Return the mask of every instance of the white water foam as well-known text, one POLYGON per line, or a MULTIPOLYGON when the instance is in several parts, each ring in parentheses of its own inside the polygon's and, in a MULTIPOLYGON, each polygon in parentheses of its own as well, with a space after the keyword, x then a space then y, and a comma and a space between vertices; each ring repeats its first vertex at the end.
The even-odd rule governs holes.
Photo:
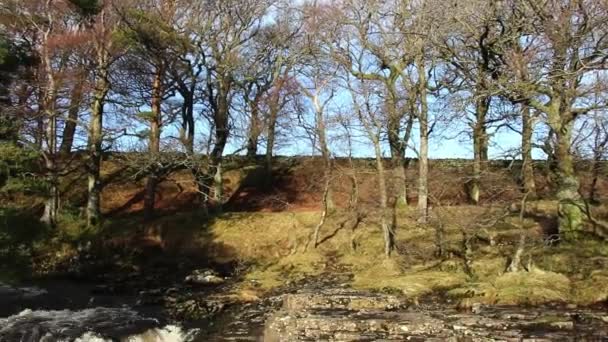
POLYGON ((119 336, 121 342, 191 342, 198 333, 198 330, 188 330, 176 325, 168 325, 161 328, 150 328, 159 323, 154 319, 146 318, 141 316, 135 311, 124 308, 106 308, 100 307, 74 311, 67 310, 51 311, 26 309, 15 315, 5 318, 0 318, 0 341, 44 342, 55 341, 100 342, 113 341, 104 337, 107 332, 118 333, 122 330, 133 331, 139 326, 143 329, 150 329, 142 333, 128 336, 119 336))
POLYGON ((170 325, 160 329, 159 328, 150 330, 142 334, 137 335, 126 338, 123 342, 189 342, 193 340, 198 330, 184 331, 180 326, 170 325))
MULTIPOLYGON (((112 342, 109 340, 107 340, 93 333, 89 332, 87 332, 82 336, 73 341, 76 342, 112 342)), ((61 341, 61 342, 65 342, 64 341, 61 341)), ((69 341, 65 341, 66 342, 68 342, 69 341)))
MULTIPOLYGON (((158 328, 149 330, 141 334, 131 336, 121 339, 122 342, 189 342, 193 340, 198 330, 184 331, 180 326, 170 325, 163 328, 158 328)), ((102 338, 101 336, 89 332, 78 338, 73 342, 112 342, 111 340, 102 338)))

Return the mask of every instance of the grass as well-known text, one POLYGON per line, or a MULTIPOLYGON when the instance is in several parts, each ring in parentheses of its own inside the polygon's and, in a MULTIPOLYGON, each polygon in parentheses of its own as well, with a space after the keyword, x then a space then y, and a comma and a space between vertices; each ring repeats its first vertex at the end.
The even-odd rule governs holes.
POLYGON ((394 292, 396 291, 410 298, 416 298, 442 291, 462 285, 466 282, 466 277, 464 273, 436 271, 428 270, 417 270, 403 271, 398 269, 391 260, 384 260, 381 264, 371 267, 366 271, 357 272, 354 279, 353 286, 360 289, 376 290, 394 292))
MULTIPOLYGON (((317 251, 292 254, 295 241, 304 239, 313 227, 318 214, 310 213, 293 215, 284 213, 244 214, 226 216, 216 221, 213 227, 219 239, 229 243, 243 254, 265 262, 252 268, 246 279, 258 281, 262 289, 269 289, 299 278, 320 273, 328 251, 334 251, 337 258, 332 261, 348 265, 354 274, 352 286, 356 288, 383 291, 397 291, 409 297, 415 298, 434 293, 442 293, 461 302, 465 306, 476 302, 492 304, 517 305, 534 305, 546 303, 565 302, 587 305, 608 300, 608 271, 603 271, 608 263, 608 248, 604 242, 584 241, 576 245, 545 246, 542 242, 541 228, 529 219, 525 221, 529 243, 523 260, 532 264, 531 270, 514 273, 505 273, 510 257, 514 251, 520 230, 513 224, 517 219, 513 217, 507 218, 505 222, 484 231, 495 239, 497 245, 491 246, 480 243, 476 244, 472 268, 475 277, 468 277, 463 271, 462 260, 455 256, 440 260, 432 257, 434 232, 431 228, 418 226, 411 218, 409 210, 402 210, 399 217, 400 227, 397 238, 399 245, 403 248, 402 253, 387 260, 382 255, 382 238, 377 225, 373 218, 366 221, 355 234, 360 246, 356 251, 349 250, 350 232, 340 231, 317 251), (249 242, 245 247, 238 240, 243 238, 249 242)), ((453 247, 460 245, 460 229, 472 226, 479 217, 473 214, 476 209, 468 208, 448 208, 453 212, 459 212, 459 223, 449 222, 446 232, 446 243, 453 247)), ((329 232, 340 221, 340 212, 324 229, 329 232)))
POLYGON ((605 270, 594 270, 589 276, 584 279, 574 282, 572 286, 574 290, 571 297, 577 300, 576 301, 584 305, 588 305, 596 303, 608 302, 608 271, 604 269, 605 270))
POLYGON ((325 257, 313 250, 312 252, 300 253, 282 258, 280 260, 263 265, 254 265, 245 277, 245 288, 254 288, 263 292, 271 290, 287 283, 301 280, 307 277, 312 277, 320 275, 324 270, 325 257))
MULTIPOLYGON (((496 243, 493 247, 481 242, 476 243, 472 266, 474 277, 467 276, 463 270, 462 260, 454 255, 442 260, 434 257, 434 229, 416 224, 408 208, 399 211, 397 239, 401 253, 387 260, 382 254, 383 240, 374 215, 370 215, 354 234, 359 247, 353 252, 350 247, 351 234, 348 230, 334 231, 345 218, 343 213, 335 212, 320 235, 336 234, 317 249, 310 247, 304 252, 304 247, 320 213, 239 213, 225 214, 215 218, 198 236, 200 245, 207 248, 210 256, 225 261, 232 259, 251 265, 240 290, 267 291, 290 282, 324 273, 326 264, 332 262, 347 265, 354 275, 352 286, 356 288, 381 291, 397 291, 411 298, 416 298, 435 293, 442 293, 467 305, 475 302, 510 305, 525 304, 533 305, 556 302, 569 302, 586 305, 608 300, 608 271, 603 271, 608 263, 608 248, 604 242, 586 241, 576 245, 545 246, 542 242, 542 229, 529 219, 525 221, 529 245, 523 258, 533 266, 528 272, 504 273, 520 232, 514 223, 517 218, 509 217, 505 221, 485 230, 484 234, 492 236, 496 243)), ((458 216, 446 225, 446 244, 456 249, 460 244, 462 228, 472 230, 480 217, 489 214, 485 209, 470 207, 446 208, 446 218, 458 216)))
MULTIPOLYGON (((605 242, 585 241, 576 244, 544 245, 541 227, 532 220, 525 220, 527 244, 523 260, 531 265, 529 271, 505 273, 520 233, 517 214, 481 231, 476 224, 497 213, 492 210, 467 206, 436 208, 444 221, 446 250, 457 250, 462 244, 462 231, 481 234, 488 241, 475 240, 472 266, 473 276, 465 275, 462 258, 451 252, 441 259, 434 256, 436 249, 434 223, 429 226, 419 225, 415 220, 415 212, 405 208, 399 210, 397 236, 398 253, 389 259, 383 257, 383 242, 376 216, 372 211, 354 233, 357 249, 351 250, 352 234, 348 228, 337 229, 347 218, 346 213, 338 211, 331 214, 321 232, 321 238, 332 236, 315 250, 309 242, 310 236, 320 216, 319 212, 279 212, 227 213, 208 219, 199 211, 185 212, 163 217, 145 224, 138 215, 110 220, 97 230, 87 230, 77 213, 63 213, 59 230, 50 233, 30 219, 31 215, 5 210, 3 229, 5 252, 12 246, 26 246, 9 250, 22 256, 14 259, 15 268, 0 269, 0 281, 15 282, 21 277, 15 270, 32 260, 38 260, 37 268, 52 270, 55 264, 73 256, 79 242, 95 240, 106 245, 117 244, 123 248, 137 248, 139 243, 155 243, 167 258, 177 255, 191 255, 193 259, 240 265, 242 282, 235 288, 235 296, 244 300, 254 300, 272 289, 309 277, 321 275, 328 271, 327 264, 343 264, 353 275, 352 286, 360 289, 397 292, 414 299, 430 294, 441 293, 460 302, 463 307, 477 303, 513 305, 532 305, 555 302, 565 302, 587 305, 608 301, 608 246, 605 242)), ((540 203, 535 210, 544 211, 545 203, 540 203)))
POLYGON ((458 287, 448 291, 448 295, 461 300, 461 305, 464 306, 474 303, 496 304, 503 305, 535 305, 547 303, 565 302, 570 300, 571 282, 565 275, 552 272, 548 272, 537 269, 534 269, 528 272, 520 272, 506 273, 493 277, 488 277, 480 282, 474 282, 468 283, 464 286, 458 287))

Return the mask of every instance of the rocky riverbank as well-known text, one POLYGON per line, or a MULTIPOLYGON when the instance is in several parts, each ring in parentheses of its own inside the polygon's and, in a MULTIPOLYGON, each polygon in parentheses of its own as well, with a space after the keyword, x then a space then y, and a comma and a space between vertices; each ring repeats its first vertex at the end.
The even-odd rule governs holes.
POLYGON ((585 310, 575 310, 562 307, 547 307, 529 308, 476 306, 473 310, 466 312, 459 311, 452 307, 434 304, 426 305, 410 305, 404 300, 394 296, 353 291, 346 289, 325 289, 321 291, 307 291, 286 295, 284 299, 282 309, 273 314, 266 322, 264 341, 269 342, 292 341, 401 341, 409 340, 428 341, 547 341, 563 340, 594 341, 608 339, 608 312, 585 310))
MULTIPOLYGON (((109 295, 103 303, 109 306, 96 306, 94 301, 87 304, 72 303, 70 309, 59 307, 67 304, 58 296, 67 296, 56 292, 58 287, 39 287, 17 288, 4 285, 0 287, 0 303, 12 303, 13 310, 23 309, 0 319, 0 341, 160 341, 264 341, 268 342, 293 341, 398 341, 408 340, 431 341, 604 341, 608 336, 608 314, 606 310, 563 306, 521 307, 498 307, 477 305, 463 311, 452 304, 442 303, 435 298, 413 301, 403 296, 353 290, 345 283, 336 283, 342 276, 329 276, 307 279, 286 286, 256 301, 244 303, 222 294, 228 288, 220 286, 218 278, 207 288, 174 287, 172 291, 150 290, 131 296, 109 295), (165 308, 180 305, 176 298, 182 298, 181 303, 203 307, 199 318, 179 318, 169 313, 165 308), (158 298, 146 303, 141 298, 158 298)), ((74 298, 82 297, 86 292, 94 299, 100 285, 91 287, 83 286, 74 298)), ((70 292, 75 294, 76 283, 70 292)))
POLYGON ((64 277, 34 280, 25 286, 0 285, 0 342, 27 341, 144 341, 148 342, 207 341, 401 341, 405 340, 432 341, 608 341, 608 311, 603 307, 590 308, 564 304, 528 307, 518 306, 493 306, 474 303, 463 308, 440 292, 432 296, 412 297, 403 292, 353 289, 354 275, 351 268, 330 257, 317 267, 321 272, 296 280, 290 278, 273 290, 256 292, 244 297, 243 288, 256 288, 258 281, 250 276, 245 278, 236 270, 229 267, 207 267, 177 260, 172 264, 149 263, 146 268, 128 270, 104 267, 103 260, 91 257, 77 262, 76 271, 66 272, 64 277))

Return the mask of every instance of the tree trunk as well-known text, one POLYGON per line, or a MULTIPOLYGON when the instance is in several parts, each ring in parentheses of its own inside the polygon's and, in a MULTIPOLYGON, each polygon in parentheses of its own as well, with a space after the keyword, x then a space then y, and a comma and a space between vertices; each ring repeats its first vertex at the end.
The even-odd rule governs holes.
POLYGON ((550 118, 550 120, 553 124, 556 138, 556 152, 555 154, 557 167, 558 189, 557 195, 558 203, 558 212, 559 232, 563 239, 571 241, 578 239, 583 226, 584 208, 583 202, 579 193, 579 181, 575 173, 572 155, 570 151, 574 121, 569 119, 570 115, 560 115, 560 119, 550 118))
POLYGON ((473 129, 474 158, 473 163, 473 172, 469 187, 469 199, 474 204, 478 204, 480 199, 480 183, 483 164, 488 159, 488 141, 486 129, 486 118, 490 103, 490 98, 485 97, 476 101, 476 117, 473 129))
POLYGON ((470 201, 474 204, 478 204, 480 199, 480 182, 482 165, 482 161, 481 140, 481 136, 474 132, 474 150, 473 171, 473 175, 469 187, 469 197, 470 201))
POLYGON ((595 133, 593 151, 593 159, 591 167, 592 179, 589 190, 588 196, 591 203, 596 204, 601 203, 597 197, 597 185, 600 178, 602 167, 602 160, 605 153, 606 147, 608 144, 608 134, 605 123, 596 123, 596 128, 594 129, 595 133))
POLYGON ((429 136, 428 117, 428 112, 426 72, 423 63, 418 63, 418 70, 419 84, 418 89, 420 105, 420 110, 418 115, 420 127, 419 176, 418 203, 418 208, 421 222, 426 223, 428 216, 428 140, 429 136))
POLYGON ((103 47, 100 47, 98 53, 98 70, 95 83, 95 90, 88 132, 88 150, 89 154, 88 177, 87 225, 91 227, 99 224, 101 217, 100 201, 102 186, 100 174, 102 158, 103 128, 103 122, 104 106, 110 86, 108 78, 109 75, 107 57, 103 47))
POLYGON ((385 172, 380 144, 378 137, 373 142, 375 151, 377 171, 377 177, 380 193, 381 215, 381 224, 384 238, 385 256, 389 258, 394 247, 394 229, 392 217, 388 203, 388 195, 385 172))
POLYGON ((324 191, 324 206, 330 210, 334 208, 330 184, 331 178, 331 155, 327 141, 327 135, 323 111, 323 110, 316 95, 313 99, 313 103, 315 111, 315 119, 318 138, 324 165, 324 181, 326 189, 324 191))
POLYGON ((62 142, 60 148, 60 153, 63 155, 69 155, 71 151, 73 144, 78 118, 79 111, 83 96, 84 78, 84 71, 83 75, 79 75, 72 89, 70 103, 68 111, 68 115, 63 132, 62 142))
MULTIPOLYGON (((44 36, 43 59, 47 80, 44 94, 43 103, 44 114, 48 117, 48 121, 46 129, 46 138, 47 150, 45 154, 46 177, 49 185, 49 193, 46 201, 43 215, 41 221, 53 227, 56 226, 59 207, 59 180, 58 167, 56 159, 57 155, 57 117, 56 108, 57 86, 51 60, 47 44, 48 43, 50 31, 47 31, 44 36)), ((38 124, 43 121, 42 115, 38 124)))
POLYGON ((229 132, 229 105, 228 100, 230 84, 230 80, 223 80, 218 98, 217 107, 214 114, 215 134, 215 143, 210 158, 209 176, 213 181, 213 197, 216 207, 216 209, 221 211, 223 203, 223 169, 222 165, 223 159, 223 152, 228 140, 229 132))
POLYGON ((522 172, 521 176, 523 185, 524 193, 528 194, 528 199, 534 199, 537 197, 534 176, 534 172, 532 154, 532 138, 534 127, 534 123, 528 106, 524 106, 522 110, 522 172))
POLYGON ((407 191, 405 161, 405 144, 402 140, 400 133, 401 129, 401 118, 396 115, 389 115, 388 122, 388 138, 391 155, 392 167, 394 176, 397 181, 395 186, 397 190, 397 201, 398 205, 408 206, 407 191))
POLYGON ((267 131, 267 143, 265 157, 265 162, 266 174, 269 179, 272 175, 272 162, 276 131, 277 111, 271 110, 269 114, 268 124, 267 131))
POLYGON ((592 179, 589 190, 589 201, 596 204, 600 203, 597 197, 597 184, 599 180, 600 176, 600 172, 602 168, 602 152, 598 153, 599 152, 594 152, 594 156, 592 164, 592 179))
POLYGON ((273 154, 276 137, 276 126, 278 118, 279 112, 279 101, 280 101, 278 89, 274 89, 270 100, 269 107, 269 115, 267 125, 267 141, 265 157, 265 166, 266 182, 265 187, 269 188, 272 184, 272 170, 273 154))
POLYGON ((325 223, 330 209, 331 209, 329 200, 330 188, 330 183, 331 171, 328 172, 326 167, 325 181, 323 193, 322 198, 322 213, 321 218, 314 231, 313 242, 314 240, 314 247, 317 248, 319 244, 319 236, 321 229, 325 223))
MULTIPOLYGON (((59 205, 59 192, 58 188, 57 179, 55 178, 49 181, 49 187, 48 198, 46 199, 43 214, 40 221, 52 227, 56 227, 59 205)), ((54 164, 46 164, 47 169, 54 167, 54 164)), ((50 178, 48 175, 46 179, 50 178)))
POLYGON ((149 151, 152 166, 146 184, 144 198, 144 219, 149 220, 153 218, 155 214, 155 201, 156 189, 158 181, 158 170, 157 170, 154 162, 158 157, 160 150, 161 118, 161 107, 163 91, 162 79, 163 75, 163 66, 157 66, 152 88, 151 114, 150 121, 149 151))
POLYGON ((194 115, 194 90, 190 91, 188 90, 180 93, 184 100, 182 107, 182 120, 180 133, 180 137, 183 145, 185 149, 189 156, 193 156, 194 152, 194 136, 195 132, 194 115))
MULTIPOLYGON (((402 174, 403 182, 401 192, 401 197, 397 199, 397 204, 402 204, 407 205, 408 203, 407 199, 408 193, 408 184, 407 171, 411 160, 407 158, 405 154, 406 149, 404 148, 403 158, 402 167, 402 174)), ((415 116, 411 115, 408 120, 406 124, 405 129, 403 140, 404 147, 408 144, 411 138, 415 116)))
POLYGON ((255 98, 251 104, 251 118, 248 135, 246 156, 250 159, 254 159, 257 155, 257 150, 259 142, 260 130, 259 104, 261 100, 261 94, 256 94, 255 98))
MULTIPOLYGON (((34 131, 34 144, 37 150, 41 151, 44 147, 45 133, 45 124, 44 120, 46 113, 45 103, 45 99, 46 95, 44 91, 44 87, 38 87, 37 95, 38 99, 38 110, 37 114, 35 118, 36 125, 34 131)), ((43 82, 42 78, 42 73, 38 72, 36 80, 39 82, 43 82)))
MULTIPOLYGON (((46 175, 47 181, 49 185, 49 192, 45 204, 43 215, 40 221, 52 227, 56 227, 59 207, 59 181, 56 157, 56 132, 57 118, 54 112, 49 111, 49 121, 47 127, 47 140, 48 148, 45 159, 46 175)), ((48 106, 49 110, 55 106, 48 106)))
POLYGON ((180 132, 180 140, 187 154, 187 158, 190 158, 190 171, 193 177, 197 187, 199 200, 203 210, 207 210, 208 201, 209 195, 208 186, 210 182, 206 181, 206 176, 202 170, 202 165, 199 164, 194 152, 195 129, 194 110, 194 98, 196 86, 196 81, 193 77, 190 87, 183 82, 178 84, 178 90, 183 99, 181 112, 182 118, 180 132))

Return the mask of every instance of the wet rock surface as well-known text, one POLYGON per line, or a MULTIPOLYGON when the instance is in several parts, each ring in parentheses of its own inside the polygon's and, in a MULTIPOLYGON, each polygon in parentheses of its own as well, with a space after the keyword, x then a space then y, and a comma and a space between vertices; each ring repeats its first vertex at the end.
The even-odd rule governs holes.
POLYGON ((187 283, 195 284, 200 285, 217 285, 225 283, 226 279, 222 277, 216 272, 214 270, 206 269, 202 269, 200 270, 194 270, 190 275, 186 276, 185 281, 187 283))
POLYGON ((268 320, 264 335, 264 340, 269 342, 288 341, 374 341, 381 340, 392 341, 402 341, 411 337, 427 337, 441 332, 445 328, 442 321, 421 313, 412 312, 352 311, 322 310, 311 310, 296 312, 279 312, 268 320))
POLYGON ((330 289, 308 290, 300 291, 296 293, 285 295, 283 305, 287 311, 295 311, 311 309, 315 309, 320 310, 324 309, 337 310, 394 310, 404 308, 408 306, 407 302, 402 298, 395 296, 370 293, 343 288, 328 288, 330 289))
POLYGON ((401 341, 408 340, 431 341, 548 341, 560 340, 593 341, 608 341, 608 326, 601 311, 581 310, 569 310, 558 307, 526 308, 492 307, 477 307, 475 312, 461 312, 452 307, 432 304, 406 308, 406 305, 398 305, 399 299, 395 297, 376 294, 360 293, 339 289, 307 293, 298 293, 285 296, 283 307, 266 321, 264 333, 264 341, 272 342, 283 341, 401 341), (309 297, 312 301, 303 301, 309 297))

